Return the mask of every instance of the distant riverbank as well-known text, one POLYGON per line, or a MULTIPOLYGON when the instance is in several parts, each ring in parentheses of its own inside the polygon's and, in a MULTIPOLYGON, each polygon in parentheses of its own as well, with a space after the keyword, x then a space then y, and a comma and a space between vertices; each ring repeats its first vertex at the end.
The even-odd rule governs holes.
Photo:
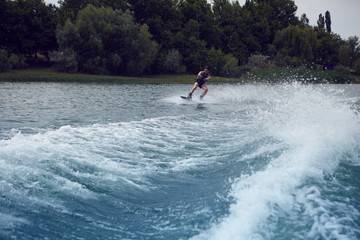
MULTIPOLYGON (((129 83, 142 84, 147 83, 151 84, 190 83, 194 82, 195 75, 154 75, 137 77, 125 76, 96 75, 84 74, 74 74, 58 72, 52 68, 31 68, 33 69, 10 70, 0 74, 0 81, 25 81, 74 82, 113 82, 131 84, 129 83)), ((218 83, 249 83, 258 82, 275 83, 292 82, 294 81, 308 83, 323 83, 346 84, 352 83, 356 84, 360 84, 360 76, 342 73, 334 71, 322 71, 303 68, 266 68, 264 69, 256 69, 250 72, 244 74, 239 78, 232 78, 212 76, 211 82, 218 83)))

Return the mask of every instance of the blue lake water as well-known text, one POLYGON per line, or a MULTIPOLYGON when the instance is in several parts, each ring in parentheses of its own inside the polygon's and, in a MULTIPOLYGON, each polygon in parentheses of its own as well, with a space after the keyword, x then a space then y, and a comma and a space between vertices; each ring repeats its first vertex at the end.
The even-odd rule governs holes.
POLYGON ((360 85, 303 85, 299 84, 271 85, 246 85, 208 84, 209 92, 203 101, 198 100, 202 90, 195 91, 193 102, 178 98, 188 92, 192 85, 181 84, 158 85, 78 83, 18 83, 0 82, 0 239, 191 239, 195 240, 274 239, 360 239, 360 85))

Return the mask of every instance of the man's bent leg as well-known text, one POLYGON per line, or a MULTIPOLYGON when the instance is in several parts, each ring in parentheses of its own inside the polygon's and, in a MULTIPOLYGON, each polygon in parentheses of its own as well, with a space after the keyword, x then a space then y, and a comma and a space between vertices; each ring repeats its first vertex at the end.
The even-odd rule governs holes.
POLYGON ((207 86, 204 84, 200 87, 205 91, 201 94, 200 99, 204 99, 202 98, 207 94, 208 90, 207 86))
POLYGON ((197 82, 195 82, 193 87, 190 91, 191 94, 194 92, 199 85, 199 83, 197 82))
POLYGON ((190 100, 192 97, 192 95, 193 93, 199 85, 197 82, 195 82, 193 87, 190 91, 188 97, 190 100))

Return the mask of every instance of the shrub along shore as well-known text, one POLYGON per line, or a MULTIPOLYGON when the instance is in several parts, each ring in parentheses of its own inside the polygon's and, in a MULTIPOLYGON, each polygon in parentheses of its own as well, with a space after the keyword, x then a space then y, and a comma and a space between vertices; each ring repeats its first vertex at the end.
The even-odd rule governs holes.
MULTIPOLYGON (((158 84, 185 83, 183 84, 193 83, 197 75, 154 75, 137 77, 127 76, 96 75, 75 73, 77 74, 65 73, 59 72, 52 68, 31 68, 27 69, 9 70, 0 74, 0 81, 23 82, 109 82, 129 84, 158 84)), ((343 84, 360 84, 360 76, 351 74, 346 74, 334 71, 323 71, 304 68, 282 68, 274 67, 272 68, 258 68, 244 74, 239 78, 232 78, 212 76, 210 81, 213 83, 279 83, 291 82, 318 83, 343 84)))

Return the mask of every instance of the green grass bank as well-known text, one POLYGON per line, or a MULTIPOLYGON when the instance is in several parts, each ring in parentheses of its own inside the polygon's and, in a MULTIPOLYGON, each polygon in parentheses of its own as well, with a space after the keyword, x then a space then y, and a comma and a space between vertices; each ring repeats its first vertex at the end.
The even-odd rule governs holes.
MULTIPOLYGON (((34 82, 38 81, 43 82, 109 82, 129 84, 142 84, 146 83, 153 84, 163 84, 180 83, 189 84, 194 82, 196 75, 162 75, 135 77, 125 76, 92 75, 88 74, 82 74, 78 73, 74 74, 58 72, 52 68, 30 68, 32 69, 9 70, 0 74, 0 81, 10 81, 14 82, 18 81, 23 82, 34 82)), ((360 76, 341 73, 333 71, 322 71, 303 68, 266 68, 262 69, 256 69, 244 74, 239 78, 232 78, 212 76, 211 82, 216 83, 252 83, 256 82, 261 83, 280 83, 298 81, 309 83, 323 83, 346 84, 352 83, 356 84, 360 83, 360 76)))

